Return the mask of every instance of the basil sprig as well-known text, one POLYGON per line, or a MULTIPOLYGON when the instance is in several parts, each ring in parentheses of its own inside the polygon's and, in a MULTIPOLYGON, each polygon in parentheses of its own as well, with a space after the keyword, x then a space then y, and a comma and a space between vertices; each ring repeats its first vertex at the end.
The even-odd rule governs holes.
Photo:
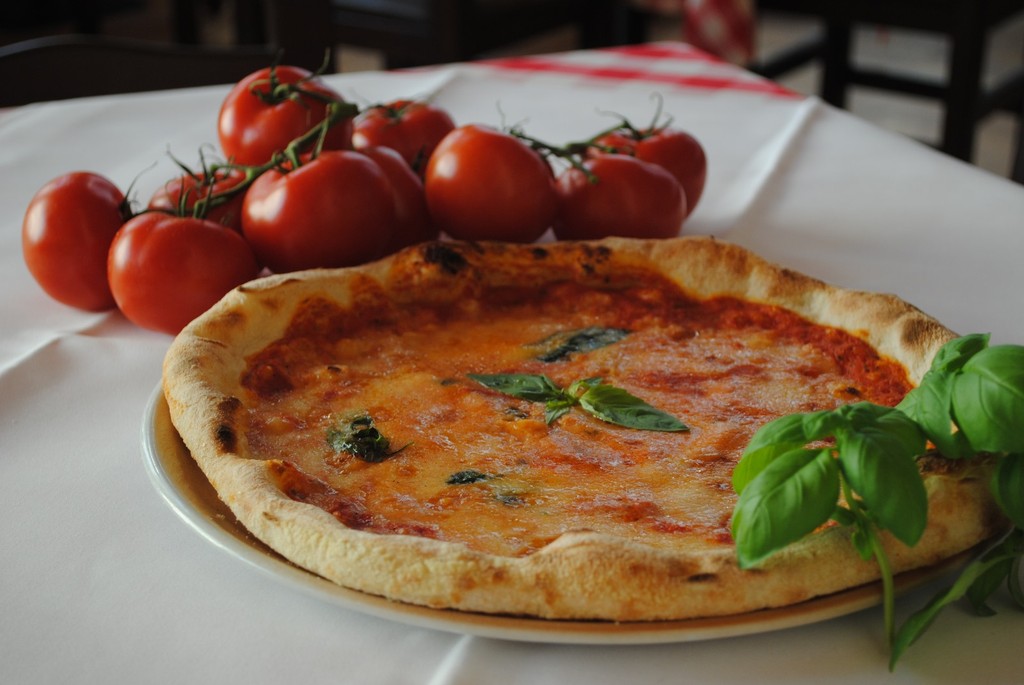
POLYGON ((1024 347, 1009 345, 988 347, 988 335, 970 335, 948 342, 937 354, 922 381, 895 409, 863 402, 831 410, 785 416, 763 426, 751 440, 733 474, 733 486, 739 496, 733 515, 732 528, 740 566, 748 569, 831 520, 852 528, 851 540, 861 556, 878 562, 883 585, 885 624, 891 652, 890 668, 926 629, 945 605, 966 596, 980 613, 991 612, 986 600, 1005 582, 1013 599, 1024 609, 1020 570, 1024 547, 1024 347), (893 574, 878 533, 884 529, 910 547, 918 542, 927 524, 927 499, 923 478, 915 461, 927 451, 929 442, 945 458, 966 459, 984 453, 996 461, 990 487, 996 502, 1014 525, 1013 530, 984 555, 967 566, 956 583, 895 630, 893 574))
POLYGON ((545 375, 519 374, 468 374, 469 378, 491 389, 516 398, 545 403, 545 422, 550 424, 570 411, 572 407, 579 406, 588 413, 606 422, 634 429, 671 432, 688 431, 688 427, 675 417, 653 407, 625 390, 606 384, 599 378, 591 378, 574 381, 567 390, 561 388, 545 375))

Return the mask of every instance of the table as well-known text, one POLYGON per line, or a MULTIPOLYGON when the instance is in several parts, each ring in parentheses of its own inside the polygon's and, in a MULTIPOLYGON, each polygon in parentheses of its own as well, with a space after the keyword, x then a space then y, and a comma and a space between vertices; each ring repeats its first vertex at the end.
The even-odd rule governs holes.
MULTIPOLYGON (((157 383, 169 337, 135 328, 116 313, 88 314, 48 300, 23 267, 19 242, 21 216, 31 194, 53 176, 76 169, 94 169, 144 199, 174 171, 168 150, 189 162, 201 145, 215 143, 215 117, 228 86, 33 105, 0 113, 0 379, 0 557, 0 682, 13 683, 349 682, 354 683, 734 683, 1024 683, 1023 623, 1004 595, 997 600, 998 616, 976 620, 961 606, 950 608, 890 676, 887 671, 881 612, 876 608, 816 624, 743 637, 670 644, 595 646, 507 641, 411 626, 338 607, 297 591, 242 563, 188 528, 157 494, 142 463, 140 440, 144 411, 157 383)), ((362 73, 329 77, 346 96, 363 104, 400 96, 431 97, 461 122, 522 123, 536 137, 564 143, 609 126, 611 111, 643 123, 651 118, 658 93, 666 111, 704 143, 711 163, 707 191, 683 232, 714 235, 746 246, 777 262, 843 286, 897 293, 961 333, 991 331, 994 342, 1024 343, 1024 188, 857 120, 812 98, 800 97, 676 42, 391 73, 362 73)), ((903 613, 924 603, 934 584, 899 602, 903 613)))

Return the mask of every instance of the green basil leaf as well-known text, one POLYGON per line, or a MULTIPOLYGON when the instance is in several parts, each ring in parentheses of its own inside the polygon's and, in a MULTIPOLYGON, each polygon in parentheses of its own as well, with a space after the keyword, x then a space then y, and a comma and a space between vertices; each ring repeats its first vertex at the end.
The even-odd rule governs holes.
POLYGON ((804 414, 791 414, 780 417, 762 425, 755 433, 749 441, 745 450, 745 454, 750 454, 766 448, 774 450, 776 445, 789 445, 802 446, 807 442, 804 424, 804 414))
POLYGON ((564 360, 576 354, 589 351, 610 345, 623 339, 631 332, 627 329, 596 327, 590 327, 579 330, 557 333, 528 346, 540 350, 535 358, 544 362, 552 362, 564 360))
POLYGON ((494 476, 472 469, 467 469, 453 474, 446 480, 446 484, 451 485, 462 485, 475 483, 487 480, 494 476))
POLYGON ((871 530, 856 524, 856 519, 853 525, 856 526, 851 533, 850 539, 853 546, 863 561, 870 561, 875 555, 871 530))
POLYGON ((1006 453, 1024 453, 1024 346, 1002 345, 981 350, 965 364, 953 383, 952 402, 955 420, 975 451, 1006 453))
POLYGON ((589 413, 604 421, 626 427, 645 430, 674 432, 690 430, 687 426, 675 417, 651 406, 623 389, 605 384, 591 386, 579 399, 580 406, 589 413))
POLYGON ((966 596, 975 582, 982 578, 986 578, 985 583, 989 582, 987 574, 1007 561, 1019 558, 1024 550, 1024 530, 1015 529, 989 552, 964 567, 961 573, 952 586, 939 593, 924 607, 910 616, 895 635, 891 646, 890 669, 894 667, 900 657, 927 629, 945 607, 966 596))
POLYGON ((326 432, 326 439, 331 448, 337 452, 346 452, 364 461, 372 463, 379 463, 402 451, 407 445, 397 450, 392 451, 390 441, 375 427, 373 419, 368 415, 361 415, 351 420, 347 426, 331 428, 326 432))
POLYGON ((922 400, 922 387, 930 376, 935 375, 931 372, 927 372, 922 380, 921 384, 910 390, 896 406, 897 409, 916 421, 918 418, 920 411, 919 405, 922 400))
POLYGON ((966 458, 974 455, 974 450, 963 433, 954 429, 952 397, 954 379, 962 367, 974 356, 988 347, 989 334, 972 334, 949 341, 937 352, 929 370, 922 379, 920 385, 908 393, 897 407, 921 425, 930 439, 941 453, 948 458, 966 458))
POLYGON ((837 507, 840 483, 838 466, 830 450, 795 449, 778 456, 749 483, 740 496, 733 514, 732 529, 740 565, 744 569, 753 566, 772 554, 810 533, 829 519, 837 507))
POLYGON ((1024 529, 1024 454, 1013 454, 1002 457, 993 472, 991 483, 991 487, 995 500, 1017 528, 1024 529))
POLYGON ((510 396, 531 401, 546 402, 559 399, 563 396, 563 391, 545 375, 519 374, 468 374, 468 377, 484 386, 510 396))
POLYGON ((969 359, 982 350, 988 347, 990 334, 972 334, 954 339, 944 344, 936 354, 931 365, 931 370, 942 372, 954 372, 959 370, 969 359))
POLYGON ((824 410, 819 412, 786 415, 771 421, 761 426, 748 443, 742 456, 733 473, 733 486, 736 493, 741 493, 748 483, 779 455, 804 446, 810 442, 828 437, 836 427, 838 416, 832 411, 824 410))
POLYGON ((559 400, 546 403, 545 410, 545 423, 550 425, 559 418, 569 412, 571 408, 575 403, 575 400, 559 400))
POLYGON ((567 390, 567 394, 574 399, 595 386, 600 385, 604 380, 600 377, 593 377, 579 380, 572 383, 567 390))
POLYGON ((871 428, 876 427, 879 421, 896 413, 899 416, 891 416, 896 421, 902 420, 904 424, 912 426, 913 422, 906 422, 907 417, 901 412, 897 412, 893 408, 867 402, 858 402, 852 404, 844 405, 833 411, 842 419, 836 422, 837 428, 856 431, 865 428, 871 428))
POLYGON ((963 433, 954 429, 952 400, 953 384, 956 376, 952 374, 928 372, 922 381, 921 385, 910 392, 897 408, 917 423, 943 456, 955 459, 973 456, 974 451, 963 433))
POLYGON ((1019 609, 1024 610, 1024 572, 1022 572, 1022 554, 1018 554, 1012 563, 1008 579, 1008 590, 1011 597, 1017 605, 1019 609))
POLYGON ((857 522, 856 516, 848 509, 841 506, 837 506, 835 511, 832 513, 831 518, 842 526, 854 526, 857 522))
POLYGON ((834 435, 835 431, 843 424, 843 415, 837 410, 824 410, 815 412, 803 414, 803 424, 805 436, 809 442, 813 441, 822 440, 834 435))
POLYGON ((915 460, 925 449, 925 437, 917 425, 903 413, 895 409, 862 403, 851 407, 848 413, 852 425, 839 431, 836 435, 840 466, 845 477, 875 521, 904 543, 911 546, 919 540, 927 523, 927 493, 915 460))
POLYGON ((991 616, 997 613, 988 603, 989 599, 1008 578, 1013 565, 1013 558, 1006 558, 983 571, 968 588, 965 595, 971 604, 976 614, 980 616, 991 616))

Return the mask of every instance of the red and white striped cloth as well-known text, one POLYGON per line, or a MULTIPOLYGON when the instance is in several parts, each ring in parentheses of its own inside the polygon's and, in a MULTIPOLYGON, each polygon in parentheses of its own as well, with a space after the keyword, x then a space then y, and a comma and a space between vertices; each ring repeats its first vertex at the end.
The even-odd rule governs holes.
POLYGON ((772 81, 735 66, 716 56, 681 41, 662 42, 540 55, 519 56, 484 60, 474 64, 484 67, 537 76, 545 74, 555 77, 565 77, 588 81, 622 82, 639 81, 662 86, 698 90, 733 91, 791 98, 803 97, 772 81))
POLYGON ((753 0, 632 0, 633 4, 644 11, 682 17, 682 38, 690 44, 735 64, 745 65, 753 59, 755 47, 754 27, 755 15, 753 0))

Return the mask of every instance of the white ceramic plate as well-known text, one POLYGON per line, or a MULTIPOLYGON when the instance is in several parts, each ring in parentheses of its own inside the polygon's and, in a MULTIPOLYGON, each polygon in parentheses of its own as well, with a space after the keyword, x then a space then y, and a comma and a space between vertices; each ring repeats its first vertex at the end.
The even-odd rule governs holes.
MULTIPOLYGON (((252 536, 221 501, 192 458, 172 424, 164 397, 159 386, 151 397, 142 426, 142 443, 145 465, 155 487, 174 510, 203 537, 225 551, 288 586, 344 608, 417 626, 494 638, 534 642, 582 644, 648 644, 705 640, 765 632, 827 620, 872 607, 881 601, 881 586, 875 583, 783 608, 717 618, 647 622, 564 621, 472 613, 423 607, 397 602, 347 589, 292 564, 252 536)), ((897 576, 897 589, 904 591, 931 580, 963 562, 963 557, 956 557, 939 565, 897 576)))

